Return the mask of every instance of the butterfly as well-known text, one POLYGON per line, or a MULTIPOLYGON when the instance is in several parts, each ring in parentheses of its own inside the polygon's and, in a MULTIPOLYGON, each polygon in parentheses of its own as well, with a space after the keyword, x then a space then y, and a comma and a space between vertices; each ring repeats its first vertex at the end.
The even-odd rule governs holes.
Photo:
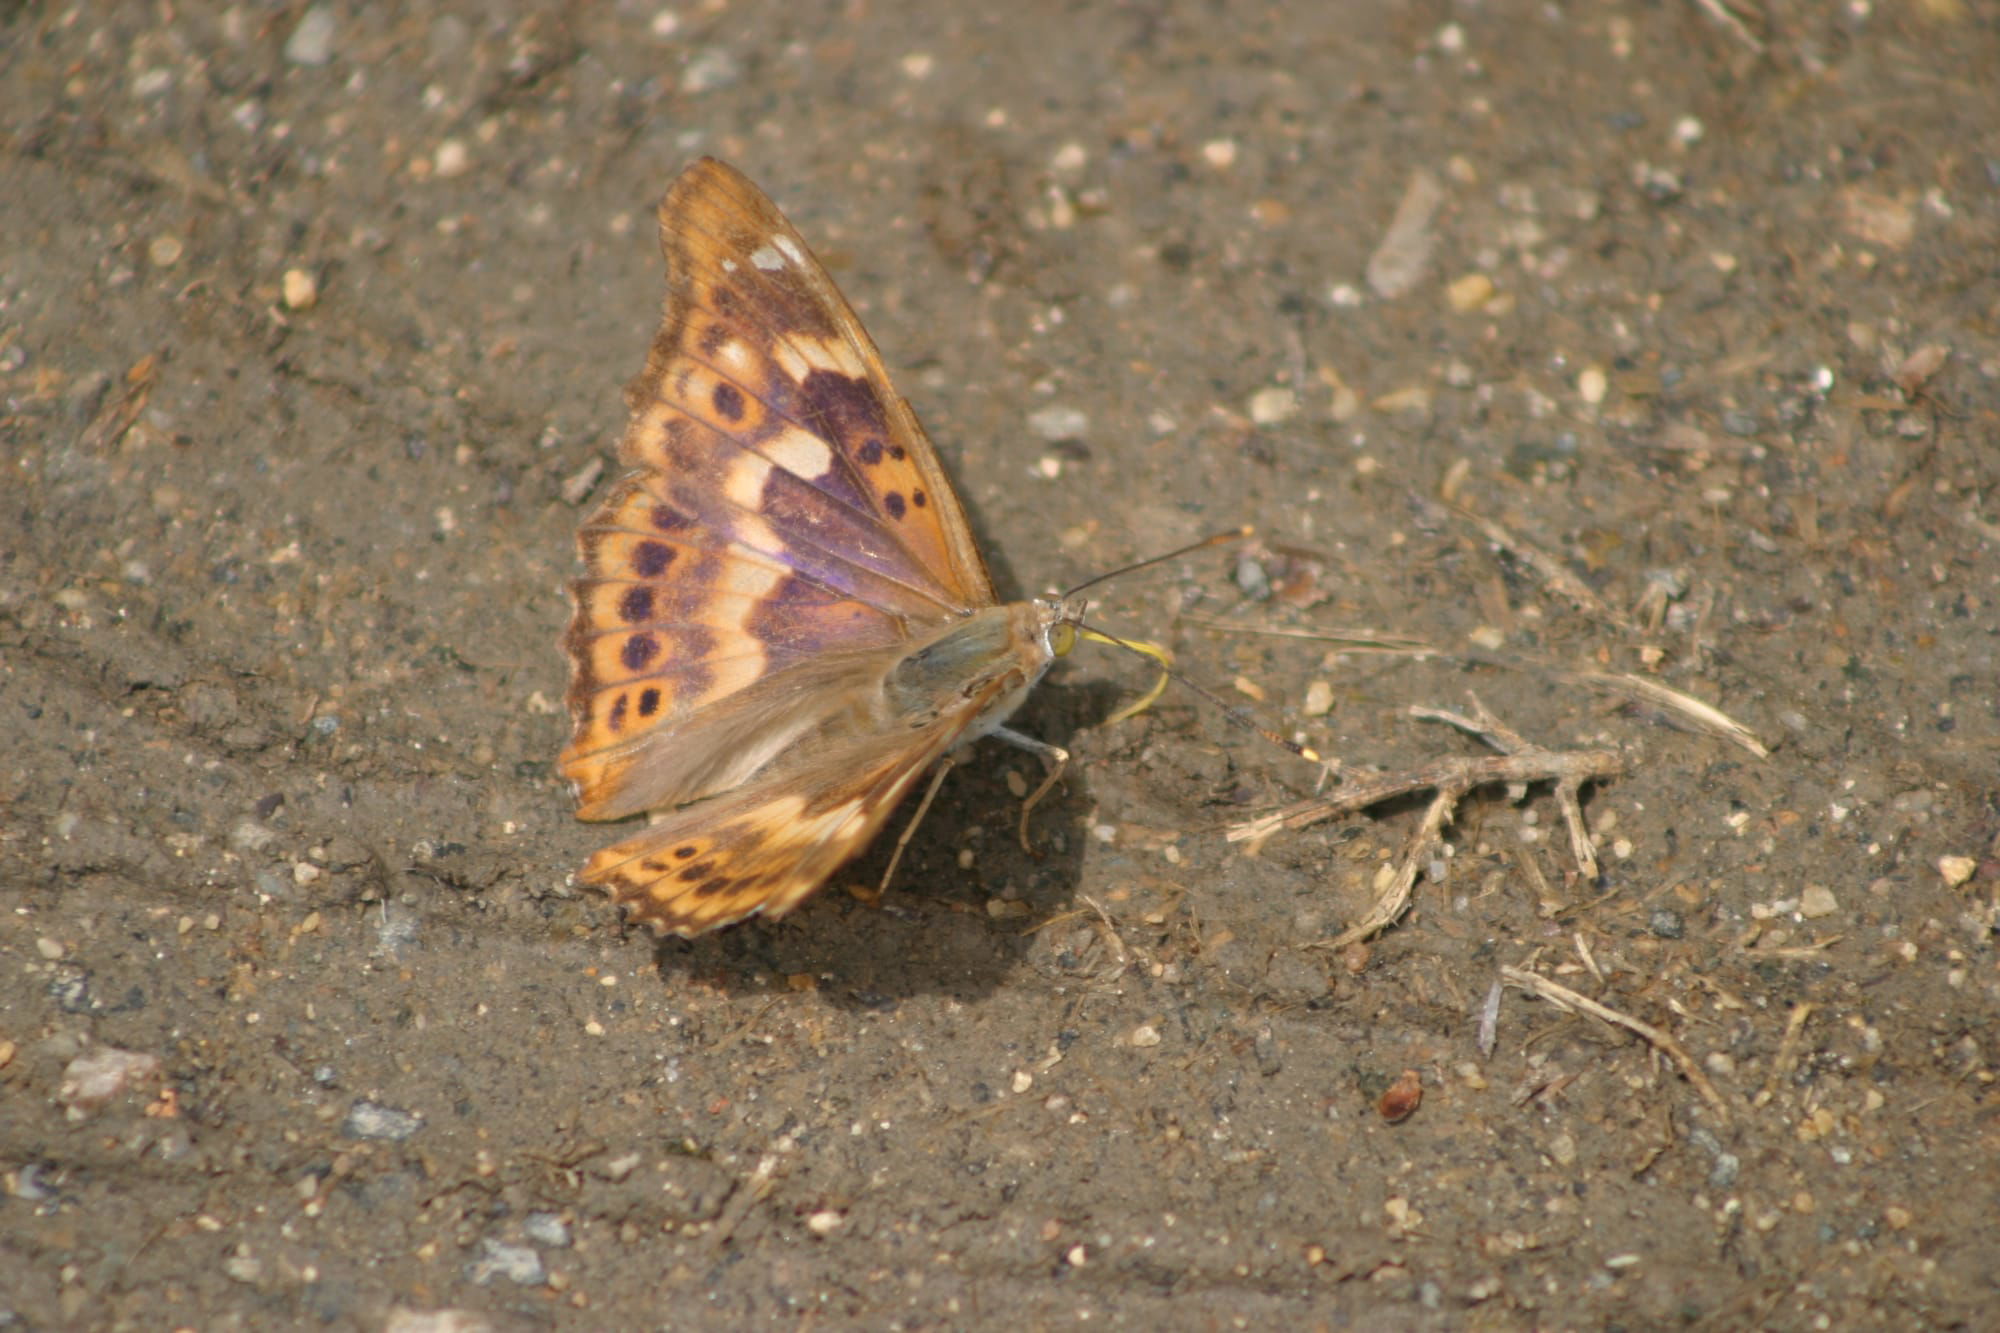
POLYGON ((629 469, 582 525, 577 540, 586 572, 571 585, 574 612, 565 636, 573 733, 558 762, 587 821, 655 813, 648 827, 591 855, 580 877, 609 891, 631 919, 686 939, 756 914, 781 918, 866 847, 919 777, 975 738, 994 734, 1043 755, 1057 772, 1064 753, 1002 725, 1081 630, 1082 599, 1057 596, 1002 605, 938 455, 846 300, 779 209, 741 173, 715 159, 700 159, 678 176, 658 210, 669 284, 663 323, 627 396, 630 417, 619 451, 629 469))

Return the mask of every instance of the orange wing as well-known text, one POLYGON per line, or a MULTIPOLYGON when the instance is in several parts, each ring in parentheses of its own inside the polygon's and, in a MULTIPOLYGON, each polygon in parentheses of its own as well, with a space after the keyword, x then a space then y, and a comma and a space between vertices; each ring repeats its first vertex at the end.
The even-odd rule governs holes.
POLYGON ((919 775, 957 740, 961 728, 937 728, 917 746, 863 743, 841 747, 785 781, 756 781, 658 820, 631 837, 594 853, 581 874, 585 881, 603 885, 625 909, 628 919, 687 939, 758 913, 774 919, 785 915, 869 844, 919 775))
POLYGON ((660 207, 661 239, 669 273, 665 316, 643 372, 627 390, 632 416, 620 453, 633 470, 586 521, 578 538, 587 572, 572 588, 576 608, 564 642, 572 664, 568 701, 575 728, 559 767, 577 786, 584 818, 602 818, 640 808, 619 793, 640 741, 820 653, 885 646, 997 600, 955 494, 921 425, 891 384, 875 347, 836 287, 777 208, 749 181, 721 162, 703 158, 683 172, 660 207))

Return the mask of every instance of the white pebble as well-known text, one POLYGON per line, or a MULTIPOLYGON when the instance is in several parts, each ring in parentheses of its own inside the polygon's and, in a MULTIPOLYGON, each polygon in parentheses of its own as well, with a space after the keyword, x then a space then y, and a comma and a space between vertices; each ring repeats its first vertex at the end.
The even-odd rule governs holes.
POLYGON ((1028 424, 1037 435, 1050 442, 1081 438, 1088 429, 1089 421, 1087 414, 1073 407, 1053 405, 1029 413, 1028 424))
POLYGON ((285 272, 282 279, 282 298, 286 307, 293 310, 307 310, 316 305, 318 297, 317 279, 310 271, 293 267, 285 272))
POLYGON ((1946 855, 1938 858, 1935 866, 1948 887, 1956 888, 1966 884, 1977 870, 1977 861, 1971 857, 1959 855, 1946 855))
POLYGON ((76 1057, 65 1067, 56 1096, 66 1109, 66 1117, 72 1121, 80 1120, 122 1093, 134 1083, 153 1078, 161 1064, 155 1055, 104 1047, 76 1057))
POLYGON ((1296 415, 1298 408, 1298 397, 1291 388, 1282 386, 1267 386, 1252 394, 1247 405, 1247 411, 1252 422, 1258 425, 1269 425, 1281 423, 1296 415))
POLYGON ((336 19, 330 5, 312 5, 302 16, 285 43, 283 55, 290 64, 316 67, 326 65, 332 57, 336 30, 336 19))
POLYGON ((1578 392, 1583 401, 1588 405, 1595 406, 1602 403, 1608 390, 1608 378, 1603 368, 1594 365, 1584 368, 1578 378, 1578 392))

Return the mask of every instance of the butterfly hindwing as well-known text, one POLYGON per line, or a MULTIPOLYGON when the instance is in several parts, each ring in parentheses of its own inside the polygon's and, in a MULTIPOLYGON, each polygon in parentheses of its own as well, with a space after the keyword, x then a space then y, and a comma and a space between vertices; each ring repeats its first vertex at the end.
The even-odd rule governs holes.
POLYGON ((631 918, 657 931, 691 937, 755 914, 782 917, 869 843, 917 777, 954 739, 940 731, 924 746, 849 750, 829 756, 815 774, 754 782, 656 821, 641 833, 597 852, 584 867, 583 879, 605 886, 631 918))

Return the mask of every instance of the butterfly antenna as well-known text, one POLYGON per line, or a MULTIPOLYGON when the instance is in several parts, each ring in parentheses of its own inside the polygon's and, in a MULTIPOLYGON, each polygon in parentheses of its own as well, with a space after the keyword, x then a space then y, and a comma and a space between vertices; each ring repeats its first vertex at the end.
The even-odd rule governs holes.
MULTIPOLYGON (((1245 525, 1214 534, 1180 548, 1127 565, 1096 576, 1067 590, 1060 598, 1065 601, 1096 585, 1124 575, 1214 546, 1247 538, 1255 533, 1253 526, 1245 525)), ((1122 642, 1107 637, 1107 642, 1122 642)), ((1130 649, 1131 644, 1122 644, 1130 649)))
MULTIPOLYGON (((1225 700, 1212 690, 1174 669, 1164 648, 1156 644, 1130 641, 1078 622, 1076 631, 1085 638, 1119 647, 1154 660, 1162 672, 1160 680, 1145 696, 1115 713, 1107 722, 1123 720, 1151 706, 1163 692, 1169 679, 1175 681, 1218 708, 1229 721, 1310 762, 1321 763, 1321 756, 1314 750, 1290 739, 1263 725, 1249 713, 1225 700)), ((1220 535, 1186 549, 1197 549, 1236 536, 1232 533, 1220 535)))

